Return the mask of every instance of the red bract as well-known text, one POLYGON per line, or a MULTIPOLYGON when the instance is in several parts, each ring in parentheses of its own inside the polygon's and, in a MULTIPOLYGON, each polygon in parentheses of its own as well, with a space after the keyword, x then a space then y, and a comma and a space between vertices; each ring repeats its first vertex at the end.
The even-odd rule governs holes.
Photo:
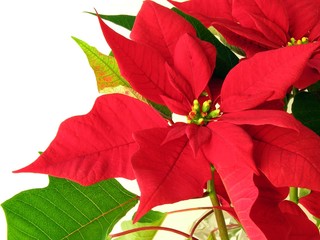
MULTIPOLYGON (((131 36, 133 40, 127 39, 115 32, 99 18, 103 33, 117 60, 122 74, 139 93, 150 100, 167 106, 173 113, 185 116, 186 122, 175 123, 171 121, 169 126, 150 106, 129 97, 115 94, 100 97, 91 112, 84 116, 72 118, 62 124, 57 136, 46 151, 33 163, 20 171, 40 172, 71 179, 84 184, 90 184, 103 179, 114 177, 136 178, 141 191, 140 205, 135 218, 137 220, 154 206, 202 196, 205 183, 212 177, 211 170, 212 164, 220 176, 229 197, 223 196, 226 201, 230 199, 236 215, 251 239, 265 239, 268 234, 264 227, 255 222, 253 207, 258 204, 266 209, 270 206, 257 201, 264 192, 262 187, 254 181, 256 175, 265 174, 273 184, 275 176, 267 171, 278 162, 283 163, 276 171, 283 172, 289 165, 299 177, 303 170, 294 166, 307 166, 313 177, 316 172, 311 165, 318 165, 316 156, 311 151, 319 152, 320 146, 319 137, 311 132, 306 136, 302 133, 306 129, 290 115, 282 111, 262 109, 260 105, 282 99, 290 85, 298 79, 317 45, 311 44, 301 48, 294 47, 261 55, 238 64, 227 77, 221 91, 221 110, 212 97, 211 91, 208 84, 214 70, 216 53, 212 45, 197 38, 191 25, 177 14, 153 2, 145 1, 138 15, 131 36), (297 147, 282 144, 287 136, 291 142, 302 141, 297 147), (272 58, 272 64, 267 68, 265 57, 272 58), (270 136, 266 135, 270 128, 274 131, 270 136), (302 148, 308 143, 308 151, 302 148), (291 161, 295 156, 299 161, 291 161), (281 76, 281 83, 276 82, 281 76)), ((300 180, 293 184, 316 190, 320 189, 320 181, 300 180)), ((292 178, 288 182, 282 176, 276 186, 290 186, 292 178)))
POLYGON ((311 214, 319 219, 320 217, 320 204, 319 206, 320 192, 318 191, 312 191, 311 193, 299 199, 299 203, 303 205, 311 214))
POLYGON ((167 121, 160 117, 159 114, 147 105, 135 99, 121 95, 115 94, 101 96, 96 101, 93 108, 88 114, 81 116, 76 116, 66 120, 62 123, 55 138, 46 150, 40 156, 37 160, 28 166, 15 172, 36 172, 73 180, 84 185, 90 185, 109 178, 123 177, 134 180, 135 176, 131 164, 131 155, 138 149, 138 145, 133 139, 132 132, 147 128, 167 126, 167 121))
MULTIPOLYGON (((258 0, 238 0, 234 1, 222 0, 215 1, 195 0, 187 1, 181 3, 169 0, 169 2, 173 4, 182 10, 196 17, 207 26, 214 26, 226 39, 228 43, 242 48, 245 52, 247 57, 251 57, 258 52, 290 46, 303 44, 318 41, 320 36, 320 15, 318 11, 320 5, 318 1, 306 0, 307 1, 281 0, 264 1, 258 0)), ((320 76, 320 61, 319 50, 317 50, 309 61, 300 80, 294 84, 299 88, 304 88, 319 80, 320 76)))
MULTIPOLYGON (((252 209, 250 216, 259 227, 265 233, 265 239, 319 239, 319 232, 316 226, 310 221, 308 219, 306 215, 300 208, 300 207, 291 201, 285 200, 289 191, 288 187, 278 188, 272 185, 264 175, 260 173, 260 176, 255 176, 254 179, 255 184, 259 189, 259 196, 252 209)), ((258 237, 251 238, 254 239, 263 239, 258 237)))
POLYGON ((284 48, 262 52, 257 54, 251 58, 241 62, 241 64, 232 69, 224 82, 221 92, 221 100, 223 108, 223 111, 239 111, 250 108, 259 106, 261 104, 265 104, 274 100, 283 99, 290 88, 293 85, 299 80, 304 70, 307 63, 315 50, 319 47, 319 43, 297 46, 293 46, 289 48, 284 48))

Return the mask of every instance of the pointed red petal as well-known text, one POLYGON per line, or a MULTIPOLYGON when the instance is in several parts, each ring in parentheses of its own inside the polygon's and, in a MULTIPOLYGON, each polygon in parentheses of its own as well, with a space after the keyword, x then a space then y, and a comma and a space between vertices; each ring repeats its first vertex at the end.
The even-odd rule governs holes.
POLYGON ((161 144, 162 145, 180 138, 184 136, 186 133, 187 124, 178 122, 179 123, 175 123, 174 126, 169 129, 166 136, 161 144))
POLYGON ((238 47, 245 51, 247 57, 251 57, 258 52, 264 51, 280 47, 264 36, 258 31, 253 29, 243 27, 233 21, 224 19, 213 19, 212 24, 227 41, 230 44, 238 47))
POLYGON ((194 155, 195 156, 196 156, 199 149, 210 140, 211 136, 211 131, 209 128, 200 126, 194 124, 176 123, 175 122, 174 127, 173 127, 169 130, 167 135, 162 144, 164 144, 179 138, 185 135, 189 138, 189 143, 193 151, 194 155))
POLYGON ((259 190, 259 196, 251 210, 251 215, 252 219, 259 227, 265 235, 266 239, 285 239, 289 240, 294 239, 319 239, 319 233, 316 227, 307 217, 305 213, 301 210, 299 206, 292 202, 285 200, 288 194, 288 187, 280 188, 275 188, 262 173, 258 176, 255 176, 254 181, 259 190))
POLYGON ((140 145, 140 149, 133 157, 133 166, 141 192, 140 204, 135 219, 136 221, 151 209, 156 206, 202 196, 203 194, 203 186, 211 177, 210 165, 205 159, 200 152, 195 158, 186 135, 166 143, 162 144, 168 133, 172 129, 168 128, 154 129, 142 131, 135 134, 135 138, 140 145))
POLYGON ((194 97, 191 101, 199 97, 207 85, 212 75, 215 66, 215 62, 210 62, 211 60, 216 58, 216 53, 215 49, 211 44, 211 48, 207 45, 202 45, 201 41, 190 35, 186 34, 181 37, 177 43, 174 54, 174 63, 175 67, 180 74, 188 81, 193 90, 193 97, 194 97), (211 53, 211 57, 207 57, 207 53, 211 53), (202 47, 206 47, 205 49, 202 47))
POLYGON ((211 144, 209 148, 211 153, 218 159, 222 159, 218 161, 229 161, 229 154, 230 156, 230 161, 234 161, 233 160, 232 156, 237 156, 237 161, 241 162, 244 165, 248 166, 256 172, 257 172, 255 164, 253 160, 253 145, 252 141, 250 137, 242 128, 232 124, 218 121, 219 122, 213 122, 208 124, 208 128, 212 130, 211 144), (219 148, 224 149, 228 149, 228 152, 224 152, 219 148), (215 148, 216 150, 210 150, 215 148))
MULTIPOLYGON (((223 163, 223 159, 221 159, 221 164, 215 165, 218 172, 221 177, 230 198, 235 211, 238 217, 240 222, 245 230, 247 234, 250 239, 263 239, 264 234, 262 232, 253 220, 251 219, 250 212, 251 209, 258 196, 258 190, 254 184, 253 179, 254 174, 252 170, 237 161, 236 155, 233 159, 234 163, 230 165, 223 163)), ((228 151, 228 149, 224 147, 224 151, 228 151)))
POLYGON ((317 53, 309 60, 304 70, 302 75, 299 80, 295 83, 295 87, 301 89, 307 88, 308 87, 312 84, 316 83, 320 78, 320 54, 318 53, 317 53))
POLYGON ((166 106, 173 112, 182 115, 187 115, 191 109, 193 100, 195 99, 193 93, 192 88, 189 84, 187 80, 185 79, 177 72, 167 64, 166 64, 165 68, 166 72, 167 70, 168 80, 173 87, 176 91, 176 95, 174 96, 169 97, 162 95, 162 98, 165 103, 166 106))
POLYGON ((150 1, 144 1, 140 11, 137 16, 130 36, 134 41, 148 45, 157 50, 166 61, 171 65, 173 64, 173 59, 174 51, 176 43, 181 36, 186 33, 196 36, 195 30, 191 24, 182 17, 173 11, 154 2, 150 1))
POLYGON ((278 99, 283 99, 289 89, 300 77, 309 59, 314 51, 319 47, 319 43, 315 43, 311 44, 308 44, 277 49, 258 53, 249 59, 242 61, 230 71, 225 80, 221 92, 221 107, 223 111, 232 112, 253 108, 261 104, 266 100, 270 101, 278 99), (262 94, 261 98, 256 96, 262 94))
POLYGON ((211 139, 211 131, 209 128, 200 126, 200 127, 194 124, 188 124, 185 132, 189 140, 189 143, 194 153, 194 156, 196 156, 198 152, 199 149, 211 139))
POLYGON ((254 141, 254 155, 258 168, 266 175, 273 185, 280 187, 289 186, 302 187, 318 191, 320 191, 320 164, 319 160, 320 152, 320 137, 306 127, 299 123, 299 133, 290 129, 276 127, 268 125, 256 127, 252 126, 247 128, 247 132, 250 134, 254 141))
POLYGON ((146 104, 132 98, 122 95, 115 94, 113 95, 104 95, 98 98, 91 111, 87 115, 73 117, 63 122, 60 127, 57 135, 48 148, 37 160, 28 166, 14 172, 32 172, 43 173, 58 177, 69 179, 80 183, 84 185, 89 185, 109 178, 122 177, 130 179, 135 179, 131 164, 131 157, 138 147, 132 137, 132 133, 142 129, 163 126, 167 125, 166 121, 156 112, 146 104))
POLYGON ((285 216, 289 226, 291 227, 290 236, 289 234, 288 240, 296 239, 297 240, 304 238, 302 239, 312 239, 319 240, 320 238, 319 231, 315 224, 309 219, 305 213, 299 206, 294 203, 290 201, 282 201, 279 206, 281 210, 285 216))
POLYGON ((160 95, 175 96, 176 92, 172 87, 170 83, 167 79, 167 73, 164 71, 166 62, 162 56, 157 51, 150 47, 127 39, 114 31, 104 23, 102 19, 99 16, 99 22, 105 38, 111 48, 119 66, 122 75, 126 78, 135 90, 148 99, 160 104, 165 104, 160 95))
POLYGON ((300 124, 292 115, 285 112, 281 110, 245 110, 247 111, 236 112, 223 114, 219 120, 222 122, 226 122, 238 125, 271 125, 284 128, 288 128, 296 131, 300 128, 300 124))
MULTIPOLYGON (((252 15, 251 17, 256 26, 255 28, 270 41, 272 42, 280 47, 286 46, 289 38, 288 31, 286 28, 285 30, 281 28, 276 24, 268 19, 260 15, 252 15)), ((282 13, 282 17, 286 15, 282 13)))
POLYGON ((224 185, 218 172, 216 171, 214 171, 214 177, 213 175, 214 180, 213 180, 216 193, 217 193, 219 201, 221 205, 221 208, 226 211, 238 221, 239 221, 238 217, 233 207, 230 199, 224 185))
POLYGON ((216 17, 229 19, 233 19, 232 15, 231 14, 231 0, 217 0, 213 1, 197 0, 192 0, 188 1, 180 2, 169 0, 167 1, 169 2, 175 6, 188 14, 193 16, 203 23, 206 27, 210 27, 212 20, 212 18, 216 17))
POLYGON ((320 20, 319 18, 318 23, 317 22, 311 31, 310 30, 309 39, 311 41, 315 41, 319 40, 320 36, 320 20))
POLYGON ((260 31, 266 38, 273 38, 273 36, 275 29, 278 29, 278 34, 282 34, 280 32, 286 36, 289 28, 289 24, 288 17, 286 13, 286 6, 282 1, 274 0, 265 1, 261 0, 239 0, 233 2, 232 9, 232 15, 242 26, 260 31), (261 25, 269 25, 270 29, 260 29, 261 25), (255 19, 258 17, 260 19, 255 19))
MULTIPOLYGON (((210 142, 208 145, 204 145, 202 149, 207 159, 212 163, 219 174, 240 222, 244 228, 250 239, 263 239, 263 233, 251 219, 250 214, 251 209, 258 196, 258 190, 255 185, 253 180, 254 172, 252 168, 248 166, 248 162, 252 162, 251 150, 249 138, 246 134, 237 128, 234 127, 229 129, 228 134, 216 134, 212 131, 212 137, 210 142), (233 135, 232 130, 237 129, 233 135), (239 138, 236 134, 240 132, 239 138), (244 153, 248 159, 245 159, 244 153)), ((223 130, 228 131, 226 128, 230 124, 221 123, 214 128, 220 130, 223 126, 223 130)))
POLYGON ((288 14, 290 25, 290 29, 289 29, 291 36, 297 39, 301 39, 303 37, 308 37, 309 33, 318 22, 320 17, 318 9, 320 8, 318 1, 310 0, 299 1, 291 0, 285 0, 286 7, 288 14))
POLYGON ((279 207, 279 203, 285 199, 289 192, 288 188, 275 188, 262 173, 258 176, 255 176, 254 179, 255 184, 259 190, 259 195, 250 212, 250 215, 252 219, 259 227, 264 234, 265 237, 261 239, 277 239, 277 235, 281 239, 287 239, 290 231, 288 224, 279 207))

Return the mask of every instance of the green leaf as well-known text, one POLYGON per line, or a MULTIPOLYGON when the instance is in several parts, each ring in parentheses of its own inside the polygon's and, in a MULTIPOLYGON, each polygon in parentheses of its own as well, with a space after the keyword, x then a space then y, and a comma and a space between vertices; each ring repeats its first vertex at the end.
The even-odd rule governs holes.
MULTIPOLYGON (((103 15, 99 14, 99 16, 103 19, 114 23, 129 30, 131 30, 133 27, 134 22, 136 17, 135 16, 127 15, 103 15)), ((85 12, 94 15, 96 15, 96 13, 89 12, 85 12)))
MULTIPOLYGON (((133 224, 132 220, 122 222, 121 226, 123 230, 123 231, 150 226, 161 226, 161 225, 167 215, 168 214, 160 212, 151 210, 137 222, 138 223, 133 224)), ((139 231, 124 235, 116 239, 119 240, 142 240, 140 239, 147 240, 152 240, 156 234, 158 232, 155 230, 150 230, 146 231, 139 231)))
POLYGON ((104 90, 104 88, 110 87, 123 86, 128 87, 126 88, 131 88, 130 84, 121 76, 119 68, 115 58, 112 56, 108 56, 101 53, 94 47, 91 46, 85 42, 77 38, 72 37, 82 49, 86 55, 90 65, 93 70, 95 74, 97 83, 98 91, 100 92, 104 90))
POLYGON ((86 187, 80 185, 74 182, 59 178, 49 177, 50 181, 46 188, 28 190, 20 193, 2 204, 6 216, 8 227, 8 240, 28 239, 55 240, 67 239, 70 240, 104 239, 114 226, 137 202, 138 197, 125 189, 115 180, 111 179, 86 187))
POLYGON ((292 112, 295 118, 302 122, 303 124, 311 129, 319 135, 320 135, 320 95, 316 93, 302 92, 300 92, 295 96, 294 101, 292 107, 292 112))
POLYGON ((238 57, 227 47, 222 44, 201 22, 194 18, 184 13, 176 8, 171 9, 179 14, 192 24, 196 31, 199 38, 203 40, 211 43, 216 47, 217 51, 216 67, 215 70, 214 74, 219 77, 224 78, 227 74, 239 61, 238 57))
POLYGON ((310 194, 311 192, 311 190, 309 189, 303 188, 299 188, 299 198, 300 198, 304 197, 310 194))
POLYGON ((317 82, 311 85, 307 88, 308 90, 308 92, 316 92, 320 93, 320 81, 317 81, 317 82))

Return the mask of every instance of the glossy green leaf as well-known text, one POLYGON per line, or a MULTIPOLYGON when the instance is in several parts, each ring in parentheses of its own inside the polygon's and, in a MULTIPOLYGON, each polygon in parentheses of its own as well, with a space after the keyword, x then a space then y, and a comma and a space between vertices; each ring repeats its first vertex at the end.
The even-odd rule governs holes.
POLYGON ((32 239, 36 239, 47 240, 45 239, 58 240, 64 239, 73 240, 104 239, 114 226, 137 202, 138 197, 125 189, 115 180, 111 179, 86 187, 80 185, 65 179, 50 177, 49 185, 45 188, 28 190, 20 193, 2 204, 6 216, 8 227, 8 240, 16 240, 21 239, 25 240, 32 239))
POLYGON ((131 88, 129 83, 121 76, 119 68, 115 58, 112 56, 108 56, 101 53, 94 47, 91 46, 85 42, 77 38, 73 37, 73 38, 85 53, 89 62, 89 63, 95 74, 97 83, 98 90, 101 94, 104 88, 110 87, 123 86, 131 88))
POLYGON ((198 37, 203 40, 211 43, 216 47, 217 51, 216 67, 215 70, 214 74, 219 77, 224 78, 227 74, 239 61, 238 57, 227 47, 222 44, 201 22, 194 18, 190 16, 175 8, 173 8, 173 10, 182 16, 193 25, 197 32, 198 37))
MULTIPOLYGON (((122 222, 121 226, 123 230, 124 231, 133 229, 138 228, 154 226, 161 226, 167 214, 162 212, 154 211, 151 210, 145 215, 137 222, 133 224, 132 220, 122 222)), ((142 240, 140 239, 147 240, 152 240, 158 231, 154 230, 149 230, 147 231, 139 231, 124 235, 119 238, 116 239, 119 240, 142 240)))
MULTIPOLYGON (((132 29, 134 22, 136 17, 135 16, 127 15, 105 15, 99 14, 100 17, 105 20, 109 21, 127 29, 130 30, 132 29)), ((96 15, 96 13, 90 12, 85 12, 94 15, 96 15)))
POLYGON ((311 129, 319 135, 320 135, 320 95, 316 93, 302 92, 300 92, 295 96, 294 101, 292 107, 292 112, 296 119, 297 119, 303 123, 303 124, 311 129))

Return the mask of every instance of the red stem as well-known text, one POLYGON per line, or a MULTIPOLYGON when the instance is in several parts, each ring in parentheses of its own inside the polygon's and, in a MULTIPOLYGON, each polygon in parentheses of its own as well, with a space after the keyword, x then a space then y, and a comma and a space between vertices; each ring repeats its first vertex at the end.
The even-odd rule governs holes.
POLYGON ((202 207, 190 208, 177 210, 169 212, 166 213, 169 214, 170 214, 182 212, 192 211, 199 210, 212 210, 213 207, 212 206, 210 207, 202 207))
POLYGON ((213 213, 213 212, 212 208, 211 211, 209 211, 205 214, 199 219, 198 220, 194 226, 193 227, 190 233, 190 237, 191 237, 193 236, 196 229, 201 222, 208 216, 213 213))
MULTIPOLYGON (((144 227, 136 228, 125 231, 118 233, 108 235, 112 238, 117 237, 119 237, 128 234, 140 231, 161 230, 172 232, 183 236, 187 238, 189 238, 191 237, 187 234, 181 231, 175 229, 164 227, 151 226, 148 226, 144 227)), ((199 240, 198 238, 192 237, 192 240, 199 240)))

